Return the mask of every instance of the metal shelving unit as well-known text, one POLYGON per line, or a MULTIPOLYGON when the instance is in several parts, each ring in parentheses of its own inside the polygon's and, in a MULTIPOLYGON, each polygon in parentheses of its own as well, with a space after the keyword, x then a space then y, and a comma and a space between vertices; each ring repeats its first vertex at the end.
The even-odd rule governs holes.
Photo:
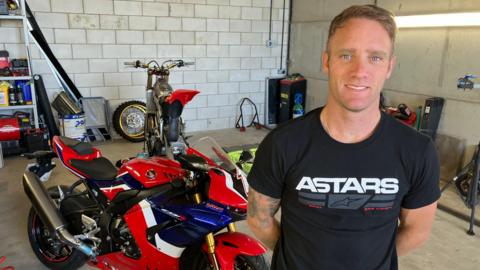
POLYGON ((0 15, 0 20, 22 20, 22 30, 24 39, 24 43, 26 52, 26 56, 28 63, 28 69, 30 76, 6 77, 0 77, 0 81, 9 81, 26 80, 30 80, 31 84, 32 105, 5 106, 0 106, 0 110, 23 110, 27 109, 33 111, 33 120, 35 128, 39 128, 38 115, 36 100, 36 94, 34 84, 32 78, 32 69, 30 53, 30 40, 29 25, 28 20, 26 16, 26 9, 25 0, 20 0, 20 7, 19 7, 21 14, 19 15, 0 15))

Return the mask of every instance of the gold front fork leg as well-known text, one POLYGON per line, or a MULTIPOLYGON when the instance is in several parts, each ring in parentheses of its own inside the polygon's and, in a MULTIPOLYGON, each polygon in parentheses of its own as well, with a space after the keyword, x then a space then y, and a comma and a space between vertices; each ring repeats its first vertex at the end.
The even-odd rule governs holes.
POLYGON ((215 251, 215 242, 213 233, 209 233, 206 237, 206 240, 208 248, 208 254, 214 270, 220 270, 220 268, 218 262, 216 258, 215 251))
POLYGON ((236 227, 235 223, 231 222, 233 223, 228 224, 228 227, 227 228, 229 232, 236 232, 236 227))
MULTIPOLYGON (((215 251, 215 241, 213 233, 209 233, 205 238, 208 248, 208 253, 211 264, 212 262, 213 270, 220 270, 220 268, 218 262, 216 258, 215 251)), ((198 204, 202 203, 201 202, 201 196, 199 193, 195 193, 194 196, 194 202, 198 204)))

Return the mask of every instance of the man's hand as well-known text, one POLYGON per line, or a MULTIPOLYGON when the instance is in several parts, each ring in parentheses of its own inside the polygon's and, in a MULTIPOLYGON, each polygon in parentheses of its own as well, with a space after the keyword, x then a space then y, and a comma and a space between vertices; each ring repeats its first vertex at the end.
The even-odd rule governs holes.
POLYGON ((434 219, 437 206, 437 201, 431 204, 417 209, 408 209, 402 208, 400 214, 400 224, 398 230, 396 245, 397 254, 400 256, 406 254, 412 250, 420 246, 428 239, 434 219))
POLYGON ((249 189, 248 198, 247 221, 250 228, 257 238, 269 248, 273 251, 280 234, 280 229, 279 222, 274 217, 275 213, 279 210, 280 199, 275 199, 257 192, 250 187, 249 189))

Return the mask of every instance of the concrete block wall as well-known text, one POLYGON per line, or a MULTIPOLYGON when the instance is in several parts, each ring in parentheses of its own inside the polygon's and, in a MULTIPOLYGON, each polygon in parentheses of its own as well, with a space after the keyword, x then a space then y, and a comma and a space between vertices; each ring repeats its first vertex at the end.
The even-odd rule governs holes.
MULTIPOLYGON (((145 72, 122 66, 124 62, 139 59, 143 61, 154 59, 160 62, 167 59, 182 59, 196 62, 195 66, 174 70, 169 78, 173 87, 197 89, 202 92, 185 108, 184 115, 187 132, 210 129, 233 128, 238 114, 238 104, 242 97, 251 98, 257 105, 263 122, 264 88, 266 76, 276 75, 280 66, 280 50, 283 8, 283 0, 273 0, 271 37, 274 42, 273 48, 268 48, 264 45, 269 37, 270 0, 152 0, 148 1, 92 0, 27 0, 51 48, 71 78, 84 96, 102 96, 109 100, 113 111, 120 103, 134 99, 144 99, 145 72)), ((0 49, 8 49, 12 58, 25 56, 20 22, 2 20, 0 24, 0 49)), ((33 72, 42 75, 50 98, 60 89, 45 61, 33 45, 33 72)), ((286 42, 283 56, 285 64, 286 42)), ((288 21, 288 5, 285 16, 288 21)), ((289 40, 285 32, 284 42, 289 40)))
MULTIPOLYGON (((426 98, 434 96, 442 97, 446 100, 438 131, 439 134, 453 137, 462 141, 468 146, 463 159, 470 159, 474 148, 480 139, 480 90, 464 91, 456 89, 457 79, 466 74, 480 74, 480 65, 477 59, 480 54, 480 27, 459 27, 457 28, 429 28, 399 29, 396 45, 397 64, 392 76, 384 85, 384 92, 390 104, 405 103, 412 107, 423 106, 426 98)), ((292 20, 290 72, 298 72, 304 74, 308 80, 307 111, 325 104, 328 91, 328 78, 321 70, 321 53, 325 47, 330 21, 343 9, 354 4, 376 4, 392 11, 397 15, 480 11, 480 1, 462 0, 457 1, 439 0, 422 1, 410 0, 379 0, 375 1, 363 0, 356 1, 352 0, 302 0, 293 2, 292 10, 293 14, 292 20)))

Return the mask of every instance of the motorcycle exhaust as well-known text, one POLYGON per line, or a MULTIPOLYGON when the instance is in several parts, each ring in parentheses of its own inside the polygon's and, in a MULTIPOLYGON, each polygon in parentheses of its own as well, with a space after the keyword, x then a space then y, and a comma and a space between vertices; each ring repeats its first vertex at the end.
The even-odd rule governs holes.
POLYGON ((42 221, 48 228, 51 232, 58 236, 59 240, 63 243, 71 247, 79 250, 88 256, 94 259, 95 255, 92 247, 76 239, 65 229, 66 223, 58 211, 56 206, 48 194, 45 188, 40 181, 37 175, 29 171, 25 171, 23 178, 23 182, 24 190, 32 203, 34 208, 42 221))

